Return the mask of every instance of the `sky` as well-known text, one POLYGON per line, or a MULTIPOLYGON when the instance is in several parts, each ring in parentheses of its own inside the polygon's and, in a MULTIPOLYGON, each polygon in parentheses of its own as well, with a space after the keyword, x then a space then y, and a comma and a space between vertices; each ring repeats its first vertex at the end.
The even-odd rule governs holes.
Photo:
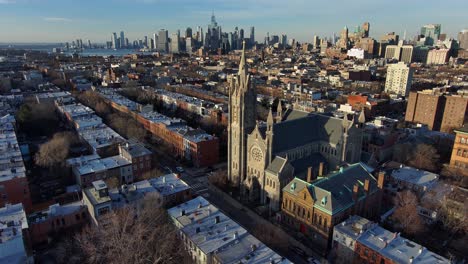
POLYGON ((188 26, 195 30, 197 26, 202 26, 205 31, 210 21, 211 14, 214 10, 218 24, 222 26, 222 30, 227 32, 232 31, 236 25, 248 32, 251 26, 255 26, 256 41, 262 41, 267 31, 272 35, 288 34, 288 39, 294 38, 299 41, 311 41, 314 35, 330 37, 334 32, 338 35, 345 25, 352 31, 359 25, 366 21, 370 22, 370 35, 377 39, 383 34, 394 31, 402 36, 406 29, 408 38, 416 35, 422 25, 432 23, 442 24, 442 32, 454 38, 461 29, 468 28, 468 0, 462 0, 289 0, 105 0, 0 0, 0 42, 67 42, 79 38, 101 43, 110 40, 111 33, 124 30, 129 41, 151 35, 161 28, 168 29, 170 33, 180 29, 183 33, 188 26))

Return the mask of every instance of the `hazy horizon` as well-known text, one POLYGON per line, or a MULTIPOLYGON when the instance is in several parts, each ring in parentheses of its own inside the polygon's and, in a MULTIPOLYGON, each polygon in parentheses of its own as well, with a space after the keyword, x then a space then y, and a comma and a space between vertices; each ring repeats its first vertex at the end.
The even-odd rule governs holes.
POLYGON ((454 0, 442 3, 434 0, 423 1, 419 0, 410 1, 396 0, 390 3, 371 0, 348 1, 342 0, 334 0, 314 3, 313 1, 301 0, 280 1, 276 0, 241 0, 233 2, 225 0, 202 0, 198 1, 186 0, 104 0, 97 2, 86 0, 77 1, 67 0, 0 0, 0 43, 22 43, 26 44, 37 43, 51 44, 69 42, 78 38, 85 40, 89 39, 94 43, 103 43, 110 40, 111 33, 124 31, 129 40, 142 39, 145 35, 149 37, 160 28, 168 29, 170 33, 180 29, 183 33, 188 26, 196 31, 197 26, 203 27, 205 32, 213 10, 219 24, 224 32, 233 31, 235 26, 245 29, 247 37, 251 25, 255 27, 257 41, 261 42, 268 31, 272 35, 287 34, 289 39, 294 38, 302 42, 312 40, 313 35, 328 37, 338 33, 345 25, 352 32, 365 21, 371 22, 370 35, 377 39, 385 33, 394 31, 402 37, 406 29, 408 39, 416 35, 422 25, 433 23, 442 24, 442 32, 454 38, 461 29, 468 28, 466 16, 468 9, 468 1, 454 0))

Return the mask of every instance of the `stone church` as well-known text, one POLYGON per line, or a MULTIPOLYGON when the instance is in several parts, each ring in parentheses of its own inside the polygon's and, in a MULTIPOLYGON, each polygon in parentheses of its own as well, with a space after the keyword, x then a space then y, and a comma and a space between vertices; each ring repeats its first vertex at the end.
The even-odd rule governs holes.
POLYGON ((318 176, 325 175, 327 171, 332 171, 345 164, 359 162, 361 154, 362 134, 362 125, 365 121, 363 113, 350 119, 346 116, 342 119, 320 114, 310 113, 289 109, 284 111, 279 103, 275 116, 270 109, 266 124, 256 121, 256 89, 251 80, 245 60, 245 52, 243 49, 238 74, 230 77, 228 143, 228 179, 231 185, 240 189, 241 200, 268 205, 271 211, 278 211, 280 207, 282 188, 288 184, 294 177, 305 178, 307 174, 313 173, 318 176))

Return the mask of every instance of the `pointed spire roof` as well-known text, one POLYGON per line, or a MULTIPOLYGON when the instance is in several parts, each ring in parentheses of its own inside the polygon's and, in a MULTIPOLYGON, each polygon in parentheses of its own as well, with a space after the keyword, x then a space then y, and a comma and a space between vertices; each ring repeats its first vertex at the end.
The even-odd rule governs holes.
POLYGON ((364 109, 362 109, 362 111, 360 113, 358 120, 359 123, 364 124, 366 121, 365 112, 364 114, 364 109))
POLYGON ((238 74, 240 75, 245 74, 246 77, 248 71, 247 66, 245 60, 245 40, 243 40, 243 47, 242 51, 241 60, 239 65, 239 69, 238 74))
POLYGON ((274 122, 272 110, 272 108, 270 107, 268 116, 267 120, 267 124, 273 124, 274 122))

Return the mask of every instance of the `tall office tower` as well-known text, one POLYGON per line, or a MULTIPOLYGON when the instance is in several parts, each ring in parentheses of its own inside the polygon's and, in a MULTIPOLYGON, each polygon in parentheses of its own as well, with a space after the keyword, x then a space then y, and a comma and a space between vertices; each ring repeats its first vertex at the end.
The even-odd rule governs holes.
POLYGON ((318 36, 314 35, 313 39, 313 43, 311 44, 313 44, 313 48, 315 49, 319 49, 320 47, 320 38, 318 36))
POLYGON ((411 88, 413 74, 414 70, 407 65, 405 62, 400 62, 396 64, 392 64, 388 65, 387 72, 385 87, 385 92, 404 96, 408 96, 411 88))
POLYGON ((124 31, 121 31, 120 34, 120 48, 125 48, 125 36, 124 31))
POLYGON ((458 33, 459 48, 460 47, 461 49, 468 50, 468 29, 465 29, 458 33))
POLYGON ((143 46, 148 47, 150 46, 148 41, 148 37, 146 36, 144 36, 143 45, 143 46))
POLYGON ((185 39, 186 47, 186 52, 190 55, 192 55, 193 49, 193 39, 190 37, 189 37, 185 39))
POLYGON ((243 41, 245 37, 244 35, 244 31, 245 30, 241 29, 239 31, 239 38, 242 42, 243 41))
POLYGON ((365 38, 369 37, 370 27, 370 23, 368 22, 364 22, 362 26, 362 36, 365 38))
POLYGON ((268 31, 267 33, 266 40, 266 44, 269 45, 270 43, 270 36, 268 31))
POLYGON ((176 54, 180 52, 180 42, 178 33, 173 33, 171 36, 171 53, 175 53, 176 54))
POLYGON ((348 49, 348 44, 349 40, 348 35, 349 32, 347 27, 346 25, 342 31, 341 31, 340 35, 340 39, 338 43, 338 47, 342 49, 348 49))
POLYGON ((427 24, 429 25, 424 25, 421 29, 421 30, 420 34, 425 36, 426 40, 426 44, 430 46, 433 46, 439 38, 439 37, 441 33, 441 24, 427 24))
POLYGON ((157 47, 158 37, 156 33, 153 34, 153 39, 154 43, 153 50, 157 50, 157 47))
POLYGON ((252 26, 250 29, 250 44, 253 46, 255 43, 255 28, 252 26))
POLYGON ((205 37, 203 32, 203 28, 200 28, 200 37, 199 41, 201 45, 204 45, 205 43, 205 37))
POLYGON ((168 52, 168 31, 164 29, 160 29, 162 30, 159 30, 157 44, 157 50, 160 51, 164 52, 168 52))
POLYGON ((129 39, 127 38, 125 38, 125 46, 128 47, 129 47, 129 39))
POLYGON ((191 27, 187 27, 185 33, 185 38, 191 38, 192 36, 192 29, 191 27))
POLYGON ((282 34, 281 37, 281 44, 283 47, 287 47, 288 45, 287 39, 287 35, 286 34, 282 34))
POLYGON ((117 49, 119 45, 118 46, 118 41, 117 34, 118 33, 114 32, 111 37, 112 47, 113 49, 117 49))
POLYGON ((88 48, 91 48, 92 47, 91 42, 88 38, 87 43, 88 41, 88 48))

